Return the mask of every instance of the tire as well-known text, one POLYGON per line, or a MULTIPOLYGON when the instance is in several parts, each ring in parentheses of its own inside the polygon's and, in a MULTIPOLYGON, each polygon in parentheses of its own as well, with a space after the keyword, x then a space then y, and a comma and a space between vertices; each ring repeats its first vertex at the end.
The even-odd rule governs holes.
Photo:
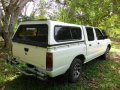
POLYGON ((104 60, 110 59, 109 58, 109 54, 110 48, 108 46, 105 52, 102 56, 104 60))
POLYGON ((80 78, 82 74, 82 64, 81 60, 80 60, 76 58, 77 59, 74 59, 67 73, 68 79, 69 82, 73 83, 77 82, 80 78))

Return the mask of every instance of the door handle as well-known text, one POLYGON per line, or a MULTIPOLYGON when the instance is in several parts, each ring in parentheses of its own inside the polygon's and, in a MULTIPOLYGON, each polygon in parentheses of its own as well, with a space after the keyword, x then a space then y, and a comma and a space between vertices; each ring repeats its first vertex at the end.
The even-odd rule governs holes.
POLYGON ((24 48, 24 51, 28 52, 29 50, 29 48, 24 48))
POLYGON ((92 44, 89 44, 89 46, 92 46, 92 44))
POLYGON ((99 41, 98 44, 100 44, 99 41))

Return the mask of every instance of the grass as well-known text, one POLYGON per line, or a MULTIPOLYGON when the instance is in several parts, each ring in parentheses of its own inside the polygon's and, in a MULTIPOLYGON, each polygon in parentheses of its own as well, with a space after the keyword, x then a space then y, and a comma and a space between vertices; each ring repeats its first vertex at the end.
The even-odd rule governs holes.
MULTIPOLYGON (((3 53, 2 54, 4 55, 0 56, 0 85, 1 87, 5 86, 5 90, 97 90, 95 89, 102 90, 120 90, 120 53, 118 52, 110 52, 111 56, 110 60, 103 60, 97 59, 87 63, 83 66, 83 72, 81 80, 76 83, 69 83, 65 78, 60 76, 53 79, 51 79, 47 81, 42 81, 34 77, 29 77, 21 74, 15 69, 10 65, 6 64, 4 58, 3 60, 3 56, 5 59, 7 55, 5 53, 7 52, 3 53)), ((116 47, 116 45, 114 46, 116 47)), ((118 48, 114 48, 116 49, 118 48)))
POLYGON ((119 49, 120 49, 120 42, 118 42, 114 41, 113 43, 112 41, 112 48, 119 49))

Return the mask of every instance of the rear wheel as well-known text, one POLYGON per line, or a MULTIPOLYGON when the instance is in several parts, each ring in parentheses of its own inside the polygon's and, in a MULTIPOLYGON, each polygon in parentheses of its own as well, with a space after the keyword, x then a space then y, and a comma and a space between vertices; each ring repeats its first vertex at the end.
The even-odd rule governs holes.
POLYGON ((82 70, 82 64, 81 60, 80 60, 76 58, 76 60, 75 58, 71 65, 67 73, 68 77, 68 80, 73 83, 78 81, 80 79, 82 72, 81 74, 82 70))

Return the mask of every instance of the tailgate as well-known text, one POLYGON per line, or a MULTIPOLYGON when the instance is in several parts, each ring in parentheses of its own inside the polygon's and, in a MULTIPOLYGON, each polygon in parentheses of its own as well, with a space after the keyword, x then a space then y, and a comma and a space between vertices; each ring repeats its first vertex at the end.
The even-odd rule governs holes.
POLYGON ((34 24, 36 23, 30 24, 30 23, 28 24, 20 24, 12 40, 13 40, 13 56, 18 57, 20 60, 25 62, 36 66, 43 69, 46 69, 46 54, 48 42, 48 24, 42 23, 44 24, 34 24))
POLYGON ((35 46, 24 44, 13 42, 13 56, 18 57, 19 57, 20 60, 27 63, 31 64, 43 69, 46 69, 46 56, 47 48, 39 47, 40 46, 35 46))

